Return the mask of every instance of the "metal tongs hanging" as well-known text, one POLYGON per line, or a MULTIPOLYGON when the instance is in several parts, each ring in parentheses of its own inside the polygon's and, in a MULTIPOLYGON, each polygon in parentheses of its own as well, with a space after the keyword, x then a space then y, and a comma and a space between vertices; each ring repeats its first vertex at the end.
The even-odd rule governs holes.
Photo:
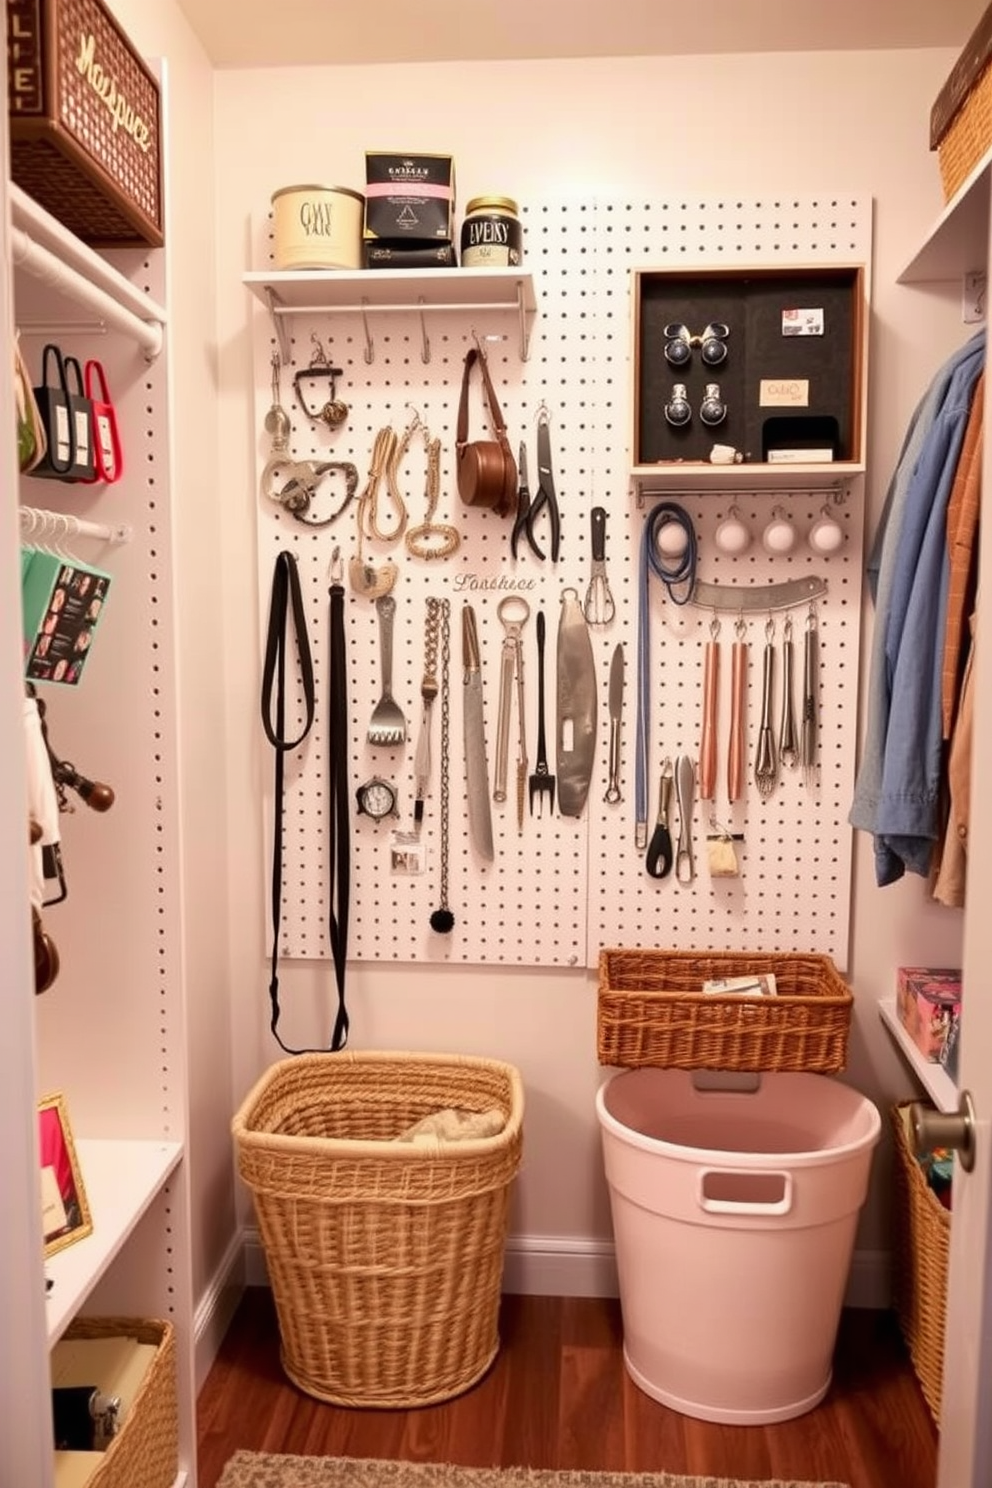
POLYGON ((811 789, 819 784, 819 767, 817 763, 818 735, 818 635, 816 606, 810 603, 807 615, 804 644, 803 697, 800 739, 800 761, 804 786, 811 789))

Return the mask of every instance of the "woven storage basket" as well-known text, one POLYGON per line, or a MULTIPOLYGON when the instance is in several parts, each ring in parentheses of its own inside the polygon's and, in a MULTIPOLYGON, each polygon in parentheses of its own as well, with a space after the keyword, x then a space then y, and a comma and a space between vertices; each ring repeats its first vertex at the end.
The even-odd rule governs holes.
POLYGON ((75 1318, 63 1334, 68 1340, 127 1336, 158 1345, 156 1355, 145 1374, 121 1428, 105 1451, 97 1454, 98 1465, 87 1480, 87 1488, 172 1488, 178 1475, 179 1441, 175 1335, 173 1327, 168 1321, 130 1318, 75 1318))
POLYGON ((82 241, 99 246, 163 244, 163 224, 160 87, 102 0, 8 0, 8 87, 11 169, 13 180, 82 241))
POLYGON ((992 144, 992 65, 983 71, 966 97, 959 111, 938 146, 938 157, 945 202, 952 198, 992 144))
POLYGON ((629 1067, 652 1066, 669 1068, 836 1073, 844 1068, 854 996, 827 956, 774 953, 693 952, 607 949, 600 951, 597 1032, 599 1063, 629 1067), (701 993, 703 981, 730 976, 772 973, 776 976, 777 996, 701 993))
POLYGON ((248 1095, 233 1122, 239 1169, 253 1196, 279 1321, 283 1368, 298 1387, 322 1400, 344 1405, 406 1408, 445 1400, 466 1390, 481 1377, 497 1354, 499 1309, 511 1182, 521 1164, 523 1091, 518 1071, 507 1064, 471 1057, 379 1052, 305 1055, 276 1063, 248 1095), (446 1143, 434 1150, 395 1140, 414 1122, 448 1108, 477 1113, 498 1109, 504 1128, 493 1137, 446 1143))
POLYGON ((910 1145, 907 1103, 891 1109, 894 1136, 893 1295, 896 1312, 923 1394, 937 1424, 940 1420, 946 1312, 946 1296, 951 1217, 930 1187, 910 1145))

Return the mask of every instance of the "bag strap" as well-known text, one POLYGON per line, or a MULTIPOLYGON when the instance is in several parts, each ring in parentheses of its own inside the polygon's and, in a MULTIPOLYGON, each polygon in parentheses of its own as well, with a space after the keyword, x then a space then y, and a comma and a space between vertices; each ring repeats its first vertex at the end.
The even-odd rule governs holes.
POLYGON ((485 355, 473 347, 466 352, 456 431, 456 448, 462 450, 468 441, 468 404, 471 370, 478 361, 482 371, 484 396, 495 438, 505 448, 509 448, 506 427, 498 400, 491 380, 485 355))

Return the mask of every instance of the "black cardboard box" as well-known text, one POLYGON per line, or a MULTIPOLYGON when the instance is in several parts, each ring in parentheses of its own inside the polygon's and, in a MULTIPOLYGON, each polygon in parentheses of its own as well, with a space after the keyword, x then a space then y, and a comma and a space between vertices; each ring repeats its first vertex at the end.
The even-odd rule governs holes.
POLYGON ((384 239, 391 243, 449 243, 454 241, 455 207, 455 169, 451 155, 366 151, 366 199, 363 237, 366 241, 384 239))
POLYGON ((377 240, 363 243, 363 262, 366 269, 416 269, 457 267, 457 257, 453 243, 387 243, 377 240))

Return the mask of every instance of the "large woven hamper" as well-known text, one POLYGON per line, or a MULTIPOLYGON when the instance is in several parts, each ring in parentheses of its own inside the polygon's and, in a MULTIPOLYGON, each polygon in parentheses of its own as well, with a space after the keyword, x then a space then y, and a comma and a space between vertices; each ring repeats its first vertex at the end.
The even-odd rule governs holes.
POLYGON ((510 1065, 477 1057, 387 1052, 304 1055, 278 1062, 255 1084, 233 1121, 239 1171, 251 1189, 278 1316, 283 1369, 298 1387, 322 1400, 349 1406, 406 1408, 446 1400, 466 1390, 486 1372, 499 1350, 498 1321, 511 1183, 521 1165, 523 1090, 518 1072, 510 1065), (397 1140, 415 1122, 449 1108, 464 1112, 500 1111, 504 1125, 495 1136, 443 1143, 431 1150, 397 1140))
POLYGON ((600 951, 597 1017, 597 1050, 600 1064, 627 1067, 836 1073, 844 1068, 854 996, 829 957, 823 955, 721 951, 701 952, 643 949, 605 949, 600 951), (703 982, 737 975, 776 975, 777 996, 702 992, 703 982))
POLYGON ((909 1140, 908 1102, 891 1108, 894 1139, 893 1177, 894 1193, 893 1234, 893 1301, 902 1332, 923 1394, 938 1425, 941 1409, 947 1281, 951 1217, 928 1184, 909 1140))

